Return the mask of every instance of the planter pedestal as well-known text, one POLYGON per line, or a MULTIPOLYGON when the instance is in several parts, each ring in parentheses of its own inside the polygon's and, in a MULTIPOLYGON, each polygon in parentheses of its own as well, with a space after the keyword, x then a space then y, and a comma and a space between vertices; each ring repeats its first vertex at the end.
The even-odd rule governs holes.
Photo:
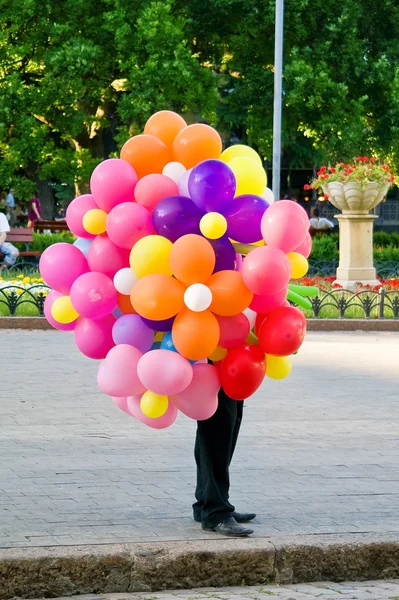
POLYGON ((335 216, 339 222, 340 259, 337 271, 337 278, 335 282, 342 286, 344 289, 353 290, 357 290, 359 281, 364 285, 375 286, 379 284, 373 264, 373 222, 377 218, 375 215, 363 214, 340 214, 335 216))

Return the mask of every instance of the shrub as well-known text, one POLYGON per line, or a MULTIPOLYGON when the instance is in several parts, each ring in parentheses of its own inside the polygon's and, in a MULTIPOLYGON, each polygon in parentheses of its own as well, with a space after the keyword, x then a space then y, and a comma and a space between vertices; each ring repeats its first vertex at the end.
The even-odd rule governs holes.
MULTIPOLYGON (((58 233, 47 234, 45 233, 39 234, 35 232, 33 234, 33 241, 30 245, 30 250, 33 251, 43 252, 46 248, 56 243, 63 242, 73 243, 75 240, 75 236, 69 231, 65 231, 58 233)), ((21 251, 25 250, 25 243, 17 243, 15 244, 21 251)))

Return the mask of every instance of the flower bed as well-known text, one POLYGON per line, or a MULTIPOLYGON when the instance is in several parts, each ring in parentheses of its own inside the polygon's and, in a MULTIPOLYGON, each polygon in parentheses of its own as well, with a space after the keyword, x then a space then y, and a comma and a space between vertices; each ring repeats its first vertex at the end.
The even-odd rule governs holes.
POLYGON ((44 300, 50 290, 39 275, 35 276, 28 276, 21 274, 16 276, 0 276, 0 316, 9 316, 14 314, 18 316, 39 316, 42 312, 44 300))

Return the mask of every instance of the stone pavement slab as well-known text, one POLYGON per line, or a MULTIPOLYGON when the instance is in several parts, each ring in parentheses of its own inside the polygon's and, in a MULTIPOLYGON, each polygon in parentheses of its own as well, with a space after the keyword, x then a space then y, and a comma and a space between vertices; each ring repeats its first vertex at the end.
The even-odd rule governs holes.
MULTIPOLYGON (((181 415, 174 426, 165 431, 152 431, 120 411, 95 387, 98 364, 82 356, 74 346, 73 335, 50 331, 4 331, 0 331, 2 349, 0 419, 0 548, 210 539, 215 535, 204 533, 190 518, 195 476, 192 450, 196 424, 181 415)), ((311 332, 298 356, 293 358, 294 368, 290 378, 282 382, 267 380, 255 396, 246 401, 244 422, 232 468, 232 500, 239 509, 257 511, 256 536, 330 534, 368 534, 398 536, 399 458, 399 333, 333 333, 311 332)))

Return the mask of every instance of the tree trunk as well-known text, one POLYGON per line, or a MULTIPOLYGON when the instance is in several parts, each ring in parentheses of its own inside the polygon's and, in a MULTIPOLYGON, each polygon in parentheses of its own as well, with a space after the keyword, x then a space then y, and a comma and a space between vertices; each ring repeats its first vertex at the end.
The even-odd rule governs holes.
POLYGON ((38 197, 40 201, 42 210, 42 215, 44 219, 50 220, 54 219, 55 213, 55 198, 54 194, 53 189, 49 186, 48 181, 44 181, 34 177, 33 179, 37 185, 38 191, 38 197))

